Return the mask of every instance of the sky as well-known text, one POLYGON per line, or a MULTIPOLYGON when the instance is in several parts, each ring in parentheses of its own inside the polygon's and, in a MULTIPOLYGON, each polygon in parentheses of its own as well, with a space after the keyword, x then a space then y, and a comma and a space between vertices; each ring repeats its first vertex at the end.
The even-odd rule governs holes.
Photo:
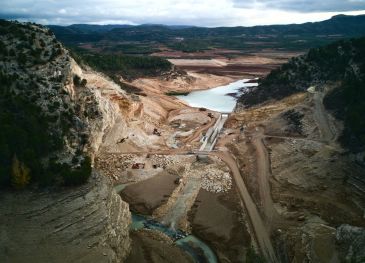
POLYGON ((22 0, 0 0, 0 18, 24 21, 30 21, 43 24, 51 24, 66 25, 78 23, 97 24, 155 24, 178 25, 191 25, 211 27, 222 26, 244 26, 297 23, 320 21, 328 19, 333 16, 339 14, 356 15, 365 14, 365 0, 36 0, 32 1, 22 0))

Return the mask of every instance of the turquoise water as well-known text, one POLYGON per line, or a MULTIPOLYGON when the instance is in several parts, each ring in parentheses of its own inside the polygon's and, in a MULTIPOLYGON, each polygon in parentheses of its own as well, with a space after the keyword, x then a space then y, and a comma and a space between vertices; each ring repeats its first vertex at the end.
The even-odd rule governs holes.
POLYGON ((192 92, 185 96, 180 95, 176 97, 187 103, 193 107, 201 107, 205 108, 219 112, 232 112, 234 109, 236 104, 237 98, 227 94, 235 93, 239 96, 249 91, 249 88, 252 87, 257 86, 257 83, 247 83, 251 79, 243 79, 230 83, 230 84, 206 90, 196 91, 192 92))
POLYGON ((195 263, 218 263, 217 259, 214 253, 209 246, 202 241, 196 237, 192 235, 188 235, 180 230, 175 230, 164 225, 154 220, 141 215, 137 215, 132 212, 132 222, 131 229, 135 230, 142 229, 150 229, 159 231, 165 234, 174 240, 175 244, 180 247, 186 252, 191 255, 195 263))

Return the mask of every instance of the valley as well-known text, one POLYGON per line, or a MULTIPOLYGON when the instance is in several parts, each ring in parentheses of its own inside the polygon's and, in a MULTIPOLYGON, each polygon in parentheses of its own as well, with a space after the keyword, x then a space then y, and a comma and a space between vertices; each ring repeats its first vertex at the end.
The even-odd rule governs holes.
MULTIPOLYGON (((191 109, 184 100, 189 101, 188 96, 177 96, 183 104, 180 109, 173 110, 167 116, 165 125, 170 125, 172 134, 184 127, 173 145, 138 150, 121 154, 105 151, 97 161, 98 169, 113 176, 116 184, 126 185, 120 193, 123 200, 127 201, 134 213, 152 218, 171 228, 195 235, 211 247, 220 262, 245 262, 251 248, 267 262, 286 262, 288 258, 304 260, 314 256, 321 262, 332 260, 339 262, 337 228, 340 221, 364 228, 363 211, 364 200, 362 195, 354 194, 343 200, 343 193, 349 193, 351 186, 343 185, 344 176, 338 168, 351 167, 351 161, 338 156, 344 151, 336 141, 336 134, 341 133, 342 125, 325 110, 322 100, 329 89, 322 89, 298 93, 281 100, 244 110, 239 103, 223 122, 217 112, 197 106, 191 109), (213 148, 204 146, 205 136, 209 137, 213 133, 218 135, 213 148), (299 235, 305 235, 305 241, 309 248, 303 252, 303 245, 297 243, 299 235), (296 112, 300 112, 301 124, 292 124, 296 112), (342 163, 329 167, 335 158, 340 158, 342 163), (325 240, 326 246, 313 247, 320 240, 325 240), (122 174, 112 169, 119 164, 122 168, 122 174), (334 209, 338 211, 329 218, 327 214, 334 209), (321 161, 316 160, 314 156, 321 156, 321 161), (337 184, 342 184, 339 190, 337 184)), ((143 247, 144 253, 156 253, 157 248, 150 244, 143 247)), ((365 171, 359 166, 350 169, 359 176, 365 171)), ((251 89, 256 86, 253 81, 244 80, 251 89)), ((202 102, 210 97, 200 90, 202 102)), ((148 227, 138 234, 147 237, 148 227)), ((134 262, 136 256, 132 253, 128 262, 134 262)), ((185 90, 194 93, 193 88, 185 90)), ((173 96, 167 100, 177 100, 173 96)), ((184 68, 190 74, 191 69, 184 68)), ((159 262, 155 254, 154 261, 159 262)), ((227 94, 222 93, 222 100, 227 94)), ((162 133, 168 131, 161 128, 162 133)))
MULTIPOLYGON (((0 224, 0 258, 5 258, 5 262, 63 262, 64 256, 55 248, 67 246, 67 261, 86 262, 204 262, 361 262, 365 257, 365 219, 363 122, 356 118, 363 110, 361 102, 353 106, 353 87, 363 88, 364 72, 363 39, 341 41, 318 49, 268 47, 268 43, 249 42, 255 47, 244 52, 229 45, 199 50, 180 50, 163 39, 157 39, 159 47, 147 56, 128 56, 113 49, 125 44, 110 40, 118 30, 128 31, 132 29, 117 29, 95 37, 105 37, 108 41, 85 43, 70 41, 75 45, 68 49, 44 26, 2 21, 0 29, 9 33, 0 39, 5 51, 1 53, 0 76, 7 89, 2 93, 12 104, 2 117, 7 124, 0 138, 2 143, 11 137, 9 126, 13 117, 21 116, 19 96, 40 107, 31 111, 32 124, 36 123, 35 112, 44 112, 38 116, 53 124, 44 128, 52 135, 36 141, 39 145, 50 144, 49 155, 37 158, 35 153, 4 144, 1 155, 12 175, 17 158, 31 175, 22 185, 12 177, 0 177, 5 190, 0 193, 0 224), (54 175, 49 181, 35 176, 36 167, 44 175, 54 175), (13 42, 21 49, 21 55, 12 56, 13 42), (359 146, 355 149, 348 141, 349 136, 359 146), (8 148, 16 152, 13 158, 8 148), (81 182, 72 180, 79 175, 81 182), (10 190, 15 186, 23 191, 10 190), (42 42, 47 48, 38 48, 42 42)), ((219 46, 223 37, 208 39, 219 46)), ((26 141, 29 145, 35 137, 32 133, 26 141)), ((27 133, 15 130, 26 139, 27 133)), ((62 36, 63 28, 54 28, 62 36)), ((192 31, 185 29, 186 38, 192 31)))

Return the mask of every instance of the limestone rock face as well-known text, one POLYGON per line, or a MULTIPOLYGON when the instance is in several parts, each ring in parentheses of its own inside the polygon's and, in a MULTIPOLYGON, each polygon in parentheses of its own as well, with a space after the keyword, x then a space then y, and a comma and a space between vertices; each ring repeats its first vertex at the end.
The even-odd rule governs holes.
MULTIPOLYGON (((92 161, 97 153, 106 135, 119 119, 122 133, 127 120, 126 116, 122 115, 118 99, 130 100, 117 84, 95 72, 84 70, 76 63, 69 53, 48 29, 38 25, 9 22, 4 22, 3 30, 8 33, 0 36, 1 45, 14 52, 18 56, 8 56, 0 61, 0 72, 10 76, 17 83, 8 87, 10 91, 18 96, 29 98, 30 102, 39 107, 40 113, 45 115, 50 126, 49 133, 63 141, 62 147, 42 157, 43 164, 47 164, 51 158, 62 164, 66 164, 73 168, 80 166, 85 156, 91 156, 92 161)), ((78 187, 62 188, 58 183, 59 177, 54 180, 55 185, 49 189, 32 188, 23 192, 4 191, 0 190, 0 262, 121 262, 126 257, 130 250, 129 226, 131 222, 131 216, 128 205, 116 194, 107 178, 94 171, 86 185, 78 187)))
POLYGON ((122 201, 120 197, 113 190, 111 185, 105 177, 94 174, 89 183, 80 187, 54 192, 24 192, 16 194, 12 192, 1 192, 0 197, 0 257, 2 262, 114 262, 122 262, 130 250, 129 227, 131 220, 128 204, 122 201))

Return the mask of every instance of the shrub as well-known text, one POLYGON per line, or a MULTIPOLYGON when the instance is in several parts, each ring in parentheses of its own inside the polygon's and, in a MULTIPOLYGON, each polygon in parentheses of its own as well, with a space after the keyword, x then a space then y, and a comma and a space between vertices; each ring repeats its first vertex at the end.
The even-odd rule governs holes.
POLYGON ((74 75, 73 80, 73 82, 75 86, 79 86, 81 82, 81 78, 77 75, 74 75))
POLYGON ((79 168, 73 169, 68 165, 64 165, 63 167, 62 174, 63 179, 66 186, 75 186, 80 185, 87 182, 87 181, 90 176, 92 171, 91 164, 91 159, 88 157, 86 157, 79 168))
POLYGON ((86 79, 82 79, 81 83, 79 84, 83 87, 85 87, 87 83, 87 80, 86 79))

